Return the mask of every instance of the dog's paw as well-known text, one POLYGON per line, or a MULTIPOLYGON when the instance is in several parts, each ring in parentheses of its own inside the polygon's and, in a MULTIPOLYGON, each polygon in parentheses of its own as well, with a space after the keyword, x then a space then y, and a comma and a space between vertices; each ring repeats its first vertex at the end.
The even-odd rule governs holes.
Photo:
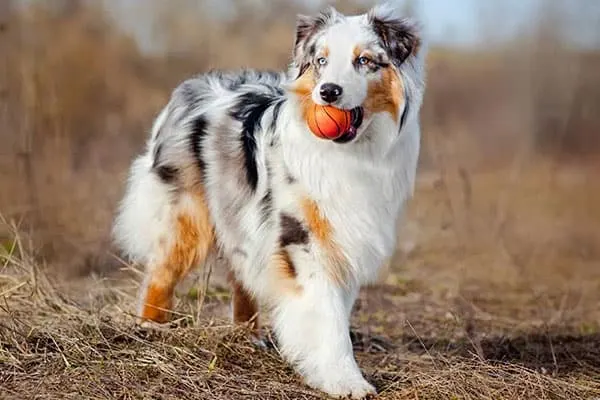
POLYGON ((332 388, 325 388, 325 390, 330 396, 338 398, 363 399, 374 398, 376 391, 374 387, 365 380, 363 379, 360 381, 343 382, 334 384, 332 388))
POLYGON ((158 322, 141 318, 136 321, 138 327, 142 329, 149 330, 166 330, 170 328, 170 324, 163 322, 158 322))
POLYGON ((375 397, 376 393, 376 389, 362 377, 352 379, 350 378, 327 379, 322 381, 317 384, 312 384, 312 386, 326 393, 331 397, 341 399, 370 399, 375 397))

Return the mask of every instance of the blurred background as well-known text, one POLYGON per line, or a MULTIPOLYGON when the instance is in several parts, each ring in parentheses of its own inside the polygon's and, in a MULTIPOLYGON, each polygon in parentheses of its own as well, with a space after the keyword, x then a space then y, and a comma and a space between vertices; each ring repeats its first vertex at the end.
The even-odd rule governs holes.
MULTIPOLYGON (((600 128, 600 1, 572 0, 419 0, 398 2, 398 6, 421 20, 428 50, 426 95, 422 115, 422 151, 416 195, 411 201, 394 263, 381 285, 432 299, 464 299, 491 314, 512 316, 530 301, 536 305, 531 312, 548 323, 560 311, 568 309, 579 330, 600 321, 600 128)), ((311 13, 326 3, 322 1, 228 0, 130 0, 120 1, 50 0, 46 1, 4 0, 0 1, 0 213, 6 221, 14 223, 27 238, 34 255, 47 269, 66 277, 110 274, 121 266, 109 239, 110 227, 132 157, 141 151, 154 117, 180 81, 210 68, 285 68, 290 58, 296 13, 311 13)), ((332 3, 342 11, 356 13, 371 5, 370 1, 340 1, 332 3)), ((0 241, 8 247, 11 233, 0 231, 0 241)))

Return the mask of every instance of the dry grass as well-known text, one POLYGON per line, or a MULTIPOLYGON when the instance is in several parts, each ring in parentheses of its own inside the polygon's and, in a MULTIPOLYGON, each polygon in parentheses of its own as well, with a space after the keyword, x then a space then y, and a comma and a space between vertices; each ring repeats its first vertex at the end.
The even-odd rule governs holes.
MULTIPOLYGON (((10 257, 11 269, 21 270, 21 275, 3 275, 1 284, 3 301, 0 317, 0 360, 3 365, 0 375, 0 388, 3 398, 49 398, 178 398, 187 397, 219 399, 264 398, 280 399, 321 398, 320 394, 305 387, 287 365, 283 363, 274 348, 267 350, 256 348, 246 337, 242 329, 234 329, 218 319, 204 319, 193 325, 186 317, 166 328, 140 328, 120 308, 127 307, 126 298, 114 291, 107 291, 95 307, 82 307, 60 293, 34 268, 10 257)), ((477 354, 472 343, 460 340, 452 344, 441 339, 426 339, 410 331, 400 340, 393 342, 374 335, 354 333, 357 356, 367 376, 378 388, 382 399, 426 398, 455 399, 589 399, 600 394, 599 370, 600 356, 599 335, 584 337, 531 335, 514 338, 492 338, 479 343, 485 350, 483 357, 477 354)))
MULTIPOLYGON (((138 278, 135 268, 124 267, 108 246, 108 231, 131 157, 140 150, 152 119, 178 81, 208 68, 250 66, 282 69, 288 60, 293 12, 283 1, 271 10, 278 18, 260 18, 248 10, 236 21, 220 24, 206 18, 200 22, 185 7, 197 7, 196 1, 179 0, 175 8, 147 2, 135 18, 160 14, 158 40, 168 45, 165 54, 144 55, 95 2, 64 1, 68 8, 58 12, 39 2, 10 14, 5 0, 0 7, 0 52, 10 55, 0 66, 0 102, 0 211, 10 220, 0 223, 0 398, 319 398, 320 394, 305 387, 277 353, 275 345, 267 350, 257 348, 227 320, 229 294, 217 269, 207 290, 181 289, 177 309, 181 317, 169 327, 136 327, 131 314, 138 278)), ((466 50, 431 48, 428 63, 428 89, 423 110, 423 148, 417 192, 409 208, 396 258, 380 283, 362 292, 353 315, 353 334, 360 365, 385 399, 600 399, 600 189, 598 160, 600 116, 595 110, 600 95, 599 52, 572 49, 554 36, 555 24, 541 24, 538 34, 492 49, 466 50)))
MULTIPOLYGON (((488 208, 511 181, 501 174, 469 174, 471 192, 452 193, 456 187, 449 171, 447 176, 422 175, 398 256, 382 282, 363 291, 354 312, 352 333, 359 362, 368 379, 376 385, 382 399, 591 399, 600 396, 600 273, 597 269, 599 255, 581 253, 589 244, 571 241, 577 230, 593 229, 599 218, 581 208, 560 214, 554 213, 562 202, 586 194, 593 203, 600 198, 600 186, 568 183, 549 189, 541 169, 522 174, 519 185, 509 188, 521 196, 504 200, 502 233, 492 233, 490 221, 498 219, 497 212, 488 208), (534 220, 548 221, 551 215, 558 230, 538 230, 529 243, 499 245, 503 237, 521 241, 516 232, 534 220), (512 218, 521 211, 527 210, 527 191, 544 194, 544 190, 555 199, 516 224, 512 218), (552 257, 530 254, 527 248, 552 245, 552 257), (467 226, 474 232, 460 232, 456 228, 467 226), (457 224, 461 214, 467 219, 457 224)), ((22 248, 22 240, 17 235, 4 256, 0 280, 0 360, 5 366, 0 373, 0 391, 7 398, 21 398, 25 391, 35 398, 179 398, 192 395, 198 398, 323 398, 320 394, 307 388, 280 358, 273 342, 268 350, 255 347, 247 338, 243 329, 230 326, 226 318, 229 295, 216 279, 199 302, 196 291, 180 291, 177 308, 181 316, 168 327, 137 327, 131 315, 137 279, 130 269, 103 279, 89 278, 51 283, 22 248)))

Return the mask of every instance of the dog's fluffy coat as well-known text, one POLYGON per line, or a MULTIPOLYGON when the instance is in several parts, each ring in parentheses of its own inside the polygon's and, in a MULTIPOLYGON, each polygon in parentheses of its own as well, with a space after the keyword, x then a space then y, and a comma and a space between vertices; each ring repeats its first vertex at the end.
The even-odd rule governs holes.
POLYGON ((363 377, 355 361, 349 336, 349 315, 361 285, 372 281, 395 249, 397 224, 404 202, 412 194, 419 150, 419 113, 424 89, 422 58, 417 30, 388 6, 380 6, 361 16, 343 16, 332 8, 315 17, 299 17, 292 64, 286 74, 245 70, 234 73, 214 71, 184 82, 175 89, 170 101, 156 119, 145 153, 134 161, 114 229, 116 240, 132 260, 146 265, 147 273, 140 292, 139 314, 144 320, 167 321, 174 288, 190 269, 217 254, 227 260, 231 268, 234 321, 243 322, 255 317, 258 302, 268 304, 282 354, 296 367, 308 384, 332 395, 362 398, 375 390, 363 377), (309 131, 305 121, 306 104, 323 103, 318 94, 321 83, 334 82, 345 90, 334 106, 349 109, 360 106, 365 116, 356 136, 343 143, 319 139, 309 131))

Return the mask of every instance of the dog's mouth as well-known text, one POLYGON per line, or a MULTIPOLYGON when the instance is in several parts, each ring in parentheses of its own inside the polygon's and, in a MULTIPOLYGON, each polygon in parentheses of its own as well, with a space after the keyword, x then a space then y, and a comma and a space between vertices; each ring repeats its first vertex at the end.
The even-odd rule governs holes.
POLYGON ((333 140, 336 143, 347 143, 355 139, 358 133, 358 130, 361 125, 363 121, 364 111, 360 106, 350 110, 351 116, 351 121, 350 126, 346 132, 345 132, 339 137, 333 140))

